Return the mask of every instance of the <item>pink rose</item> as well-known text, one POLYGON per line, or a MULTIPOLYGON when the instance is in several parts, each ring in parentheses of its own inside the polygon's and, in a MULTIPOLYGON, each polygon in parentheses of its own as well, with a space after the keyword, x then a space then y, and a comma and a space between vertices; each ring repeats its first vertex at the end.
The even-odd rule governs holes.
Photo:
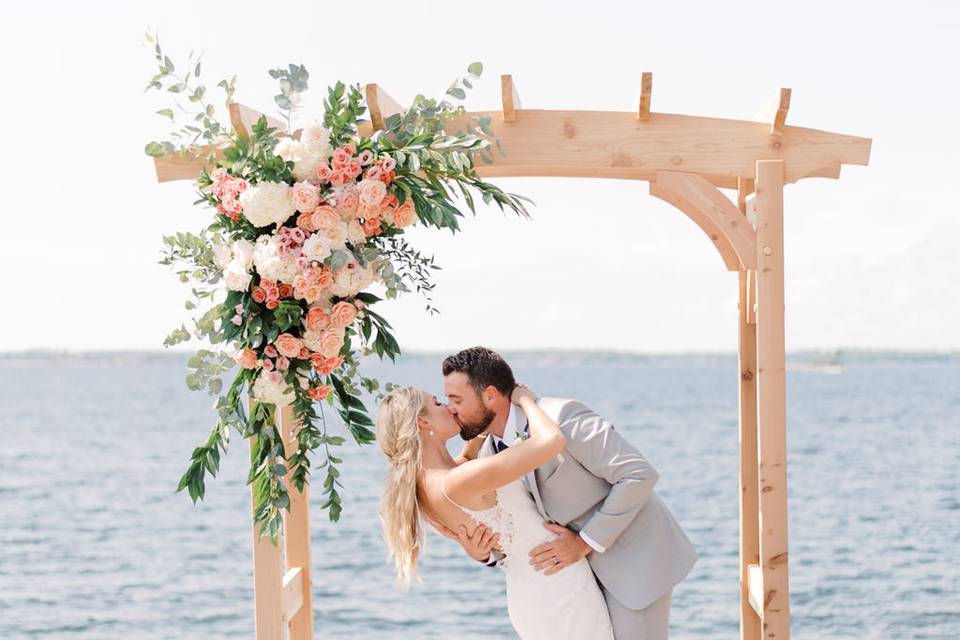
POLYGON ((281 371, 287 370, 289 366, 289 361, 285 356, 280 356, 276 362, 276 368, 281 371))
POLYGON ((349 189, 344 191, 338 196, 337 205, 338 210, 346 212, 355 212, 360 202, 360 197, 354 189, 349 189))
POLYGON ((354 157, 348 164, 344 169, 344 170, 351 178, 355 178, 361 174, 363 170, 360 161, 354 157))
POLYGON ((350 303, 346 301, 341 301, 334 305, 331 311, 330 317, 330 324, 336 328, 344 328, 353 323, 356 318, 356 308, 350 303))
POLYGON ((330 181, 334 172, 328 164, 323 163, 319 165, 315 168, 315 175, 316 179, 320 184, 324 184, 330 181))
POLYGON ((278 300, 274 298, 269 300, 265 303, 266 308, 271 310, 276 308, 276 307, 280 305, 278 300))
POLYGON ((350 143, 343 145, 343 149, 348 155, 352 157, 352 156, 356 155, 356 145, 352 143, 350 143))
POLYGON ((257 365, 257 356, 256 352, 249 348, 245 348, 245 349, 233 357, 239 366, 245 369, 254 369, 257 365))
POLYGON ((243 320, 241 316, 240 315, 236 315, 231 318, 231 322, 236 325, 238 326, 242 325, 243 320))
POLYGON ((306 318, 306 325, 309 331, 316 331, 325 329, 330 326, 331 318, 321 307, 312 307, 308 312, 306 318))
POLYGON ((289 358, 297 357, 302 346, 302 342, 299 339, 288 333, 281 333, 274 342, 275 347, 280 354, 289 358))
POLYGON ((279 286, 278 294, 279 292, 279 297, 288 298, 293 294, 293 288, 290 284, 284 283, 279 286))
POLYGON ((264 349, 264 354, 271 358, 277 358, 278 353, 275 347, 271 345, 267 345, 264 349))
POLYGON ((326 357, 334 357, 338 355, 344 343, 344 333, 342 329, 331 329, 322 332, 319 342, 319 352, 326 357))
POLYGON ((308 182, 297 182, 293 187, 292 194, 293 200, 298 211, 305 213, 313 211, 319 203, 320 197, 320 192, 318 188, 308 182))
POLYGON ((270 360, 268 359, 264 359, 262 365, 263 369, 266 371, 272 371, 274 368, 274 363, 270 360))
POLYGON ((334 170, 339 170, 346 166, 351 161, 352 154, 348 153, 344 147, 340 147, 335 150, 333 155, 332 164, 334 170))
POLYGON ((338 169, 333 172, 330 179, 330 183, 334 186, 341 186, 346 182, 348 178, 345 173, 341 170, 338 169))

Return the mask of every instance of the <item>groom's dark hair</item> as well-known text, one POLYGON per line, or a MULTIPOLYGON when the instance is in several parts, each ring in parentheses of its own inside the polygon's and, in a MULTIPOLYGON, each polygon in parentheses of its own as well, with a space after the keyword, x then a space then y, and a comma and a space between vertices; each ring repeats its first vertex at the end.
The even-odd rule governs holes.
POLYGON ((515 378, 511 369, 504 359, 497 353, 485 347, 477 346, 459 352, 444 359, 442 366, 443 376, 456 372, 464 373, 472 386, 479 395, 487 386, 492 386, 508 398, 516 386, 515 378))

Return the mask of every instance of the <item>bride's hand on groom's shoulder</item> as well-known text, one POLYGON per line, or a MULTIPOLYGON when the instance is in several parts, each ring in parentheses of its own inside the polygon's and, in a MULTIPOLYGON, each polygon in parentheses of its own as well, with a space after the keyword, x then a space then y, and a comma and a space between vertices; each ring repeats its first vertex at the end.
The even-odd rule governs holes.
POLYGON ((525 385, 518 383, 511 394, 511 402, 515 404, 520 404, 521 400, 525 398, 528 398, 534 401, 537 401, 537 395, 525 385))

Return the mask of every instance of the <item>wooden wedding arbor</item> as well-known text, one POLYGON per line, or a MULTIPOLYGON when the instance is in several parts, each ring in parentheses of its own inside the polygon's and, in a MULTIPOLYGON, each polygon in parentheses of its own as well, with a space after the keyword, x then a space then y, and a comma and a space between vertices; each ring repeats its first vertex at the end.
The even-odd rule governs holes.
MULTIPOLYGON (((539 176, 613 178, 648 181, 650 194, 676 206, 704 231, 729 271, 739 271, 739 368, 741 640, 788 640, 789 634, 785 372, 783 186, 810 177, 838 179, 842 164, 868 165, 871 139, 786 125, 792 91, 782 88, 759 121, 730 120, 651 112, 652 74, 644 72, 637 111, 615 112, 522 109, 511 75, 502 76, 502 110, 468 114, 491 117, 491 127, 507 155, 476 169, 484 177, 539 176), (719 189, 735 190, 733 201, 719 189)), ((285 516, 282 550, 254 535, 256 637, 260 640, 313 638, 312 588, 307 488, 302 494, 290 486, 291 512, 285 516)), ((366 136, 383 127, 384 119, 403 109, 374 83, 365 86, 371 121, 359 129, 366 136)), ((158 181, 196 179, 204 163, 177 155, 155 158, 158 181)), ((230 108, 232 125, 242 137, 262 114, 235 103, 230 108)), ((289 409, 283 413, 280 427, 289 451, 294 441, 295 426, 289 409)), ((453 121, 449 130, 463 130, 462 122, 453 121)))

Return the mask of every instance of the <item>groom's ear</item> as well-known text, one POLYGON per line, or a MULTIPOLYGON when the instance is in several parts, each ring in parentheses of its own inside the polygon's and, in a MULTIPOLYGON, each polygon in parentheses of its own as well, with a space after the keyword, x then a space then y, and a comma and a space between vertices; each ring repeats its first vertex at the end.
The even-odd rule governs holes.
POLYGON ((490 409, 502 395, 498 389, 494 385, 489 385, 483 390, 482 397, 484 404, 490 409))

